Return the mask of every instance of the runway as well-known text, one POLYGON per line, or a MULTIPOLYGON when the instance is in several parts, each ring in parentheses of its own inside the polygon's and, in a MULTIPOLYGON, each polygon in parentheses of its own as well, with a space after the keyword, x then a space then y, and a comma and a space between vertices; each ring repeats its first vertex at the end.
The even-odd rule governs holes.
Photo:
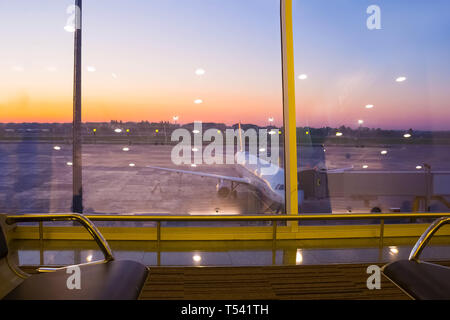
MULTIPOLYGON (((83 144, 83 174, 84 208, 86 213, 159 214, 249 214, 263 213, 266 207, 255 194, 254 190, 244 185, 239 185, 237 198, 219 198, 215 188, 217 183, 216 179, 153 170, 145 167, 148 165, 175 168, 234 176, 238 175, 233 165, 219 165, 175 166, 170 159, 172 146, 157 145, 83 144), (128 147, 129 151, 123 151, 123 147, 128 147)), ((70 212, 72 196, 72 147, 68 144, 22 142, 24 143, 0 143, 0 211, 7 213, 52 212, 70 212)), ((298 168, 321 167, 332 169, 353 166, 354 170, 362 170, 363 166, 367 166, 366 170, 375 171, 384 170, 407 171, 416 170, 416 166, 428 163, 435 170, 450 170, 450 146, 424 145, 400 145, 388 147, 369 147, 361 148, 341 146, 300 146, 298 150, 298 168), (387 153, 381 154, 384 149, 387 153)), ((350 206, 352 212, 367 212, 368 208, 360 201, 349 199, 324 199, 305 202, 304 212, 347 212, 350 206)))

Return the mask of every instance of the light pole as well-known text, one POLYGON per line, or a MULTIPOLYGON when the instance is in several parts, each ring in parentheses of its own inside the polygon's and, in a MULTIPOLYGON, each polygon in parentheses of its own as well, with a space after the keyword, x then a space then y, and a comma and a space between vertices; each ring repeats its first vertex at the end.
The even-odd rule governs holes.
POLYGON ((81 124, 81 91, 82 61, 81 57, 82 53, 82 0, 75 0, 75 21, 74 44, 74 77, 73 100, 73 190, 72 211, 76 213, 83 213, 82 175, 81 124))

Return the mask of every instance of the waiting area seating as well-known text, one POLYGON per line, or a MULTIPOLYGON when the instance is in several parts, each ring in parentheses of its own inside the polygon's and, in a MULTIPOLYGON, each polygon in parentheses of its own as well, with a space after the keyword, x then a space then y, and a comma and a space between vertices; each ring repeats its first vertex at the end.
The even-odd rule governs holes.
POLYGON ((76 214, 46 214, 44 215, 34 215, 0 216, 0 299, 13 300, 133 300, 138 298, 148 274, 148 268, 140 263, 132 261, 115 261, 108 244, 96 227, 84 216, 76 214), (72 274, 67 272, 68 267, 58 268, 38 268, 39 273, 31 275, 25 273, 12 263, 9 255, 7 233, 17 222, 42 222, 44 221, 79 221, 95 239, 105 256, 104 260, 79 265, 80 284, 79 288, 69 288, 67 283, 72 274))
POLYGON ((393 262, 384 266, 381 270, 385 276, 410 296, 415 299, 422 300, 450 300, 450 268, 447 267, 418 260, 421 253, 434 234, 444 225, 450 223, 450 218, 442 218, 434 221, 417 242, 412 250, 408 260, 402 260, 393 262))

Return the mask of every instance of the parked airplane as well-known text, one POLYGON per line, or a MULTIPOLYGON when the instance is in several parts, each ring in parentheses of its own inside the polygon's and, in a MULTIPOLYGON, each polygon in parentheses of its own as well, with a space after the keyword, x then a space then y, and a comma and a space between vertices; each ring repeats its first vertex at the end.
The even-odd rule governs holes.
MULTIPOLYGON (((238 185, 243 184, 248 185, 256 189, 258 195, 262 196, 270 201, 270 207, 275 209, 278 213, 283 208, 285 200, 285 174, 284 169, 257 156, 243 150, 241 137, 241 142, 240 151, 236 152, 235 157, 236 169, 240 177, 228 176, 195 171, 168 168, 153 166, 146 166, 147 168, 183 174, 188 174, 218 179, 216 187, 218 195, 224 198, 230 195, 235 197, 237 193, 236 189, 238 185)), ((329 173, 334 172, 344 172, 352 167, 332 170, 320 169, 321 171, 329 173)), ((298 189, 299 206, 303 200, 303 190, 298 189)))

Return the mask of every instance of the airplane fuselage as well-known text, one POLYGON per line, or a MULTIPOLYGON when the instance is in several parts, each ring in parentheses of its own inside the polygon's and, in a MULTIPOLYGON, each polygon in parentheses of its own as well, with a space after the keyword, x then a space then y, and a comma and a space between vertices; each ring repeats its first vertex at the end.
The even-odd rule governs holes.
POLYGON ((263 196, 271 201, 284 206, 285 198, 285 191, 284 170, 278 166, 249 153, 240 151, 235 154, 236 170, 240 176, 249 180, 249 184, 261 192, 263 196))

